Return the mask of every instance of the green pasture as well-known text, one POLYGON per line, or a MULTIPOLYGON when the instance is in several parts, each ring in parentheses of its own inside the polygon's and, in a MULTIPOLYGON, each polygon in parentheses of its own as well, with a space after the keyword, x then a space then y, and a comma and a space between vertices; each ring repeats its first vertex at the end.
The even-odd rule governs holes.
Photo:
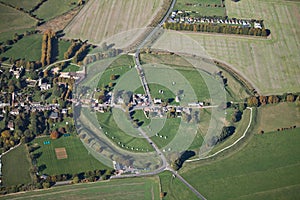
POLYGON ((181 172, 184 178, 208 199, 262 199, 266 198, 271 199, 299 199, 300 179, 299 168, 300 170, 299 143, 300 137, 299 128, 291 130, 279 132, 273 132, 260 135, 255 135, 249 140, 247 145, 241 150, 219 160, 213 161, 203 161, 185 164, 181 172))
POLYGON ((64 67, 63 72, 75 72, 81 70, 79 69, 81 68, 76 65, 70 64, 65 68, 64 67))
POLYGON ((185 199, 194 200, 198 199, 196 195, 186 187, 186 185, 176 178, 174 178, 171 172, 167 171, 164 172, 159 174, 160 181, 161 185, 161 189, 164 194, 165 194, 163 200, 180 200, 185 199))
POLYGON ((37 15, 37 17, 47 21, 53 18, 63 14, 76 7, 77 6, 77 2, 74 3, 76 4, 71 4, 75 1, 71 0, 59 0, 61 1, 55 0, 49 0, 44 3, 43 3, 39 9, 34 12, 35 15, 37 15))
POLYGON ((153 150, 151 146, 145 139, 140 136, 138 136, 138 131, 134 128, 133 127, 132 123, 127 119, 123 111, 116 109, 115 108, 114 114, 108 112, 104 113, 97 113, 97 117, 100 125, 101 125, 103 133, 111 140, 115 143, 120 146, 125 145, 122 147, 126 150, 127 150, 131 151, 138 148, 139 150, 137 151, 142 151, 142 149, 151 151, 153 150), (119 120, 117 124, 114 118, 114 117, 118 117, 119 120), (119 126, 127 130, 122 130, 119 126), (121 116, 119 115, 124 114, 121 116), (130 148, 135 148, 133 149, 130 148))
POLYGON ((1 157, 2 167, 2 181, 4 186, 9 186, 21 184, 25 184, 29 183, 33 180, 32 179, 30 175, 30 169, 32 166, 30 161, 28 152, 24 145, 21 145, 18 147, 6 154, 1 157))
POLYGON ((40 2, 40 0, 22 0, 24 1, 16 0, 5 0, 1 1, 4 2, 8 4, 13 5, 15 7, 22 8, 27 11, 31 10, 32 8, 40 2))
POLYGON ((2 197, 1 199, 16 199, 20 198, 25 199, 53 199, 54 197, 58 199, 102 199, 117 200, 148 199, 159 200, 159 181, 157 177, 150 177, 144 178, 145 177, 141 178, 114 179, 109 181, 105 181, 90 183, 85 183, 73 185, 62 186, 49 189, 45 190, 40 190, 14 194, 2 197))
POLYGON ((42 37, 42 35, 40 34, 33 34, 35 35, 25 36, 16 43, 15 44, 11 46, 11 48, 4 53, 0 55, 8 58, 11 57, 15 59, 24 59, 27 61, 39 61, 41 57, 42 37))
POLYGON ((7 6, 0 4, 0 21, 1 19, 0 28, 2 34, 2 32, 15 31, 21 29, 30 28, 35 26, 36 24, 36 20, 32 18, 28 15, 22 12, 7 6))
POLYGON ((130 113, 132 113, 132 116, 134 120, 139 120, 137 121, 143 124, 140 126, 145 126, 150 125, 148 124, 152 121, 150 119, 146 118, 145 114, 144 114, 143 110, 136 110, 130 113))

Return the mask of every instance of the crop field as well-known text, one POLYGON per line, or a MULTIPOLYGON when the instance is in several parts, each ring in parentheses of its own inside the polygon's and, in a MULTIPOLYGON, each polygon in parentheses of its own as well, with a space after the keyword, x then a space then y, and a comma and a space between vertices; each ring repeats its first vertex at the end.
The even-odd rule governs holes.
POLYGON ((36 20, 21 12, 9 7, 0 4, 0 21, 1 19, 0 28, 0 33, 10 31, 21 29, 30 28, 34 26, 35 26, 36 20))
POLYGON ((52 198, 61 199, 100 199, 121 200, 146 199, 159 200, 159 181, 157 177, 149 177, 145 178, 134 178, 118 179, 107 181, 92 183, 87 184, 87 183, 57 187, 45 190, 32 191, 20 194, 13 194, 2 197, 1 199, 16 199, 20 198, 25 199, 54 199, 52 198))
POLYGON ((36 144, 41 147, 33 152, 36 154, 41 153, 40 157, 37 158, 37 166, 42 169, 42 173, 52 175, 67 173, 71 174, 83 172, 90 170, 101 169, 106 169, 110 168, 101 163, 90 155, 83 145, 78 137, 71 134, 71 136, 67 137, 61 136, 59 139, 53 140, 48 137, 37 138, 31 143, 36 144), (58 159, 55 150, 57 148, 65 148, 66 153, 68 158, 62 159, 58 159), (49 141, 51 144, 44 144, 45 141, 49 141))
MULTIPOLYGON (((158 12, 160 10, 163 0, 133 0, 123 1, 113 0, 109 1, 103 0, 90 0, 87 4, 71 22, 65 29, 66 37, 71 38, 79 38, 83 40, 87 39, 91 42, 97 44, 102 43, 106 39, 114 35, 131 30, 129 35, 124 34, 128 37, 124 42, 130 44, 144 31, 136 29, 145 28, 149 24, 158 12)), ((125 39, 119 35, 116 39, 125 39)))
POLYGON ((25 36, 4 53, 2 54, 1 55, 1 56, 6 57, 11 57, 17 59, 24 59, 28 61, 39 61, 41 57, 42 36, 43 35, 38 34, 34 34, 36 35, 25 36))
POLYGON ((2 181, 4 186, 9 186, 21 184, 26 184, 31 182, 32 180, 30 174, 31 163, 30 162, 28 156, 28 152, 23 144, 15 149, 3 156, 2 157, 2 172, 3 176, 2 177, 2 181))
POLYGON ((258 118, 259 124, 258 131, 262 131, 267 132, 274 131, 281 128, 288 128, 292 126, 295 126, 300 127, 300 112, 299 107, 296 107, 295 103, 279 103, 281 104, 273 105, 267 105, 259 108, 259 113, 258 118))
POLYGON ((299 90, 300 81, 299 77, 300 71, 300 59, 299 55, 300 43, 300 6, 299 2, 293 1, 284 1, 280 0, 270 1, 248 0, 240 1, 236 3, 230 0, 226 0, 226 7, 228 16, 233 17, 247 19, 255 18, 256 19, 263 19, 266 27, 271 30, 271 34, 268 39, 249 37, 242 37, 229 35, 192 33, 185 33, 200 44, 211 57, 226 62, 235 69, 254 85, 262 94, 275 94, 287 92, 295 92, 299 90))
POLYGON ((37 17, 45 20, 46 21, 60 15, 65 13, 73 8, 75 8, 77 5, 76 0, 74 5, 71 4, 75 1, 73 0, 49 0, 44 3, 43 3, 39 9, 34 12, 35 15, 37 15, 37 17))
MULTIPOLYGON (((224 16, 226 15, 225 11, 226 13, 225 7, 221 7, 221 0, 200 0, 202 1, 196 0, 177 0, 175 6, 174 5, 174 10, 178 10, 193 11, 197 12, 197 15, 206 16, 224 16)), ((191 16, 195 15, 193 14, 195 13, 191 13, 191 16)))
POLYGON ((299 199, 300 179, 299 169, 300 171, 299 143, 300 137, 299 128, 291 130, 279 132, 273 132, 260 135, 253 135, 246 146, 238 152, 217 161, 192 163, 186 164, 182 169, 182 174, 184 178, 207 198, 210 199, 299 199))

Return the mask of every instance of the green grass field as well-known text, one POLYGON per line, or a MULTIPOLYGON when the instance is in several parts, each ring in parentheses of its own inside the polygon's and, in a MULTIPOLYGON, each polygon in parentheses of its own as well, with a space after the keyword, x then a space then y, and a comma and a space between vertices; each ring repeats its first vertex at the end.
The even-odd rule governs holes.
POLYGON ((152 136, 151 139, 159 148, 161 148, 165 146, 170 143, 176 134, 177 134, 178 128, 180 124, 181 118, 167 118, 163 127, 158 133, 160 135, 156 136, 152 136))
MULTIPOLYGON (((220 6, 215 7, 215 3, 217 5, 221 5, 221 0, 200 0, 202 1, 196 0, 177 0, 173 10, 179 10, 192 11, 199 12, 195 15, 208 16, 225 16, 225 11, 226 13, 225 7, 218 7, 220 6), (188 4, 194 4, 192 5, 186 5, 188 4)), ((195 13, 190 13, 192 17, 193 15, 194 17, 195 13)))
POLYGON ((24 1, 14 0, 3 0, 3 2, 7 3, 16 7, 23 8, 23 9, 28 11, 30 10, 41 1, 39 0, 28 0, 24 1))
POLYGON ((33 152, 37 153, 41 152, 41 156, 37 160, 37 166, 45 165, 47 167, 41 173, 52 175, 67 173, 71 174, 83 172, 90 170, 101 169, 106 169, 110 168, 101 163, 90 155, 83 145, 78 137, 72 134, 68 137, 61 136, 58 140, 53 140, 48 137, 37 138, 32 142, 33 144, 37 143, 40 147, 40 148, 33 152), (55 153, 55 148, 63 148, 63 146, 66 150, 68 158, 58 160, 55 153), (44 141, 50 141, 50 144, 44 144, 44 141))
MULTIPOLYGON (((138 147, 139 151, 143 148, 144 150, 148 149, 149 151, 153 150, 151 146, 144 138, 138 137, 134 137, 133 133, 131 133, 131 127, 133 130, 133 125, 129 122, 130 124, 125 127, 128 132, 124 132, 124 130, 121 130, 116 122, 112 113, 107 112, 105 113, 97 113, 97 117, 100 124, 104 133, 108 133, 105 135, 115 143, 118 144, 118 143, 123 144, 125 149, 127 150, 131 150, 132 146, 135 150, 138 147)), ((125 119, 123 118, 117 123, 122 123, 122 119, 123 121, 127 120, 125 116, 124 114, 125 119)), ((119 110, 116 110, 117 113, 119 110)), ((120 117, 119 114, 118 117, 120 117)))
POLYGON ((30 170, 31 166, 32 166, 28 157, 28 152, 23 144, 15 149, 8 153, 3 156, 2 157, 2 181, 4 186, 9 186, 21 184, 26 184, 31 182, 32 180, 30 174, 30 170))
POLYGON ((143 63, 151 64, 152 63, 160 63, 168 66, 180 73, 188 82, 191 86, 197 97, 199 101, 204 101, 209 99, 210 97, 209 91, 203 76, 205 76, 205 78, 209 78, 209 76, 203 72, 199 70, 199 71, 192 67, 190 63, 186 61, 183 57, 176 55, 165 55, 145 54, 141 54, 141 59, 143 63))
POLYGON ((64 70, 63 68, 63 72, 75 72, 80 70, 80 67, 76 66, 78 65, 69 64, 64 70))
POLYGON ((36 20, 30 17, 24 13, 20 11, 18 11, 12 8, 0 4, 0 21, 1 19, 0 28, 0 32, 15 31, 21 29, 30 28, 34 26, 35 26, 36 20))
POLYGON ((210 199, 293 199, 299 199, 300 179, 299 169, 300 171, 299 143, 300 137, 299 128, 287 131, 267 133, 262 135, 255 135, 249 140, 247 145, 240 151, 216 161, 210 161, 186 164, 181 172, 184 178, 207 198, 210 199))
POLYGON ((147 119, 143 111, 144 110, 135 110, 132 116, 134 120, 139 120, 137 121, 142 122, 142 125, 140 126, 145 126, 150 125, 148 124, 152 121, 149 119, 147 119))
POLYGON ((60 40, 58 46, 59 50, 58 48, 58 60, 63 60, 64 58, 64 53, 67 52, 68 49, 71 44, 70 42, 64 40, 60 40))
MULTIPOLYGON (((165 102, 169 102, 170 105, 179 105, 179 103, 175 102, 176 93, 175 95, 171 90, 164 86, 159 84, 153 83, 148 84, 148 85, 152 99, 156 98, 160 99, 165 102), (159 93, 159 90, 162 90, 163 92, 164 93, 159 93)), ((140 87, 134 91, 134 93, 139 94, 145 94, 144 88, 142 86, 140 87)))
POLYGON ((0 199, 16 199, 20 198, 25 199, 54 199, 52 198, 61 199, 98 199, 121 200, 143 199, 148 200, 149 199, 155 200, 159 200, 159 179, 156 177, 149 177, 145 178, 138 178, 118 179, 102 182, 78 184, 58 187, 45 190, 40 190, 28 192, 20 194, 14 194, 5 196, 0 199))
POLYGON ((5 53, 1 54, 1 56, 6 57, 11 57, 17 59, 24 59, 27 61, 39 61, 41 57, 42 36, 43 35, 37 34, 33 34, 35 35, 26 36, 20 40, 15 44, 8 50, 5 53))
POLYGON ((123 55, 122 55, 119 57, 111 63, 109 67, 104 71, 99 81, 98 86, 99 87, 105 86, 109 84, 110 82, 117 83, 120 77, 121 76, 131 69, 128 67, 130 66, 134 66, 133 56, 123 55), (117 80, 110 80, 110 76, 112 75, 117 75, 119 76, 117 80))
POLYGON ((65 13, 73 8, 74 8, 77 6, 77 2, 76 1, 74 6, 70 4, 74 2, 74 0, 59 0, 61 1, 55 0, 49 0, 42 4, 42 5, 38 10, 33 13, 36 15, 37 15, 37 17, 45 20, 46 21, 47 21, 55 17, 65 13))
POLYGON ((162 192, 166 193, 163 199, 164 200, 180 200, 185 199, 194 200, 198 199, 196 195, 185 186, 181 181, 176 178, 173 177, 171 172, 165 171, 167 172, 160 173, 159 176, 161 184, 162 192))
POLYGON ((268 105, 260 107, 259 110, 258 120, 259 124, 258 131, 264 130, 262 131, 267 132, 278 130, 276 129, 280 128, 288 128, 292 126, 295 126, 299 127, 300 125, 300 111, 299 107, 296 106, 295 103, 278 103, 280 104, 272 105, 268 105))

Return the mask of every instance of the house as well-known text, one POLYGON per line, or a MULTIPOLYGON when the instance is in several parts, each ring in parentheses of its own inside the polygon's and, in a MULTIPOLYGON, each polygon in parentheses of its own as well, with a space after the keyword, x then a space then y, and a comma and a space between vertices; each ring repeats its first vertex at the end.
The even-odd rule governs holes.
POLYGON ((256 22, 254 22, 254 28, 257 28, 262 29, 261 24, 256 22))
POLYGON ((56 112, 52 112, 49 117, 51 119, 58 119, 58 113, 56 112))
POLYGON ((40 86, 41 91, 48 90, 51 88, 51 85, 46 83, 42 83, 40 86))
POLYGON ((161 104, 162 102, 162 100, 157 98, 154 98, 153 100, 154 104, 161 104))
POLYGON ((14 110, 10 111, 10 115, 11 114, 16 116, 17 115, 19 115, 19 110, 17 109, 12 109, 14 110))
POLYGON ((9 121, 7 126, 12 132, 14 129, 14 124, 12 120, 10 121, 9 121))

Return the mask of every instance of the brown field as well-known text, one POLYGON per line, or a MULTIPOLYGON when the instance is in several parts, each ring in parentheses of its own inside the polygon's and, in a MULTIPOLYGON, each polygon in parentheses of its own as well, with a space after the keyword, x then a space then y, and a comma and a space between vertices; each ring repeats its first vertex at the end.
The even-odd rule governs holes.
MULTIPOLYGON (((160 9, 163 2, 163 0, 128 0, 124 1, 116 0, 90 0, 87 4, 71 22, 65 29, 67 39, 68 38, 79 38, 83 40, 88 40, 93 43, 96 44, 102 43, 105 39, 122 32, 125 32, 130 30, 144 28, 151 23, 152 19, 153 19, 160 9)), ((129 41, 138 38, 139 34, 142 32, 135 30, 130 33, 131 38, 126 40, 129 41)), ((124 38, 124 36, 120 37, 117 38, 124 38)))
MULTIPOLYGON (((201 45, 211 57, 229 64, 255 86, 261 94, 275 94, 287 92, 295 92, 299 91, 300 81, 300 58, 299 54, 300 50, 300 2, 293 1, 273 0, 260 1, 258 0, 243 0, 236 3, 230 0, 226 0, 226 6, 228 17, 263 19, 266 27, 271 30, 271 34, 270 38, 266 39, 254 37, 245 37, 233 35, 199 33, 183 32, 191 37, 201 45)), ((174 41, 174 43, 180 43, 180 41, 174 41)))
POLYGON ((300 108, 296 107, 295 103, 278 103, 280 104, 263 106, 259 108, 259 115, 258 113, 259 122, 258 131, 264 130, 262 131, 267 132, 276 131, 277 129, 286 128, 290 128, 291 126, 295 126, 299 127, 300 125, 300 108))
POLYGON ((57 159, 60 159, 58 160, 63 159, 69 158, 68 157, 68 156, 65 148, 55 148, 55 151, 57 159))

